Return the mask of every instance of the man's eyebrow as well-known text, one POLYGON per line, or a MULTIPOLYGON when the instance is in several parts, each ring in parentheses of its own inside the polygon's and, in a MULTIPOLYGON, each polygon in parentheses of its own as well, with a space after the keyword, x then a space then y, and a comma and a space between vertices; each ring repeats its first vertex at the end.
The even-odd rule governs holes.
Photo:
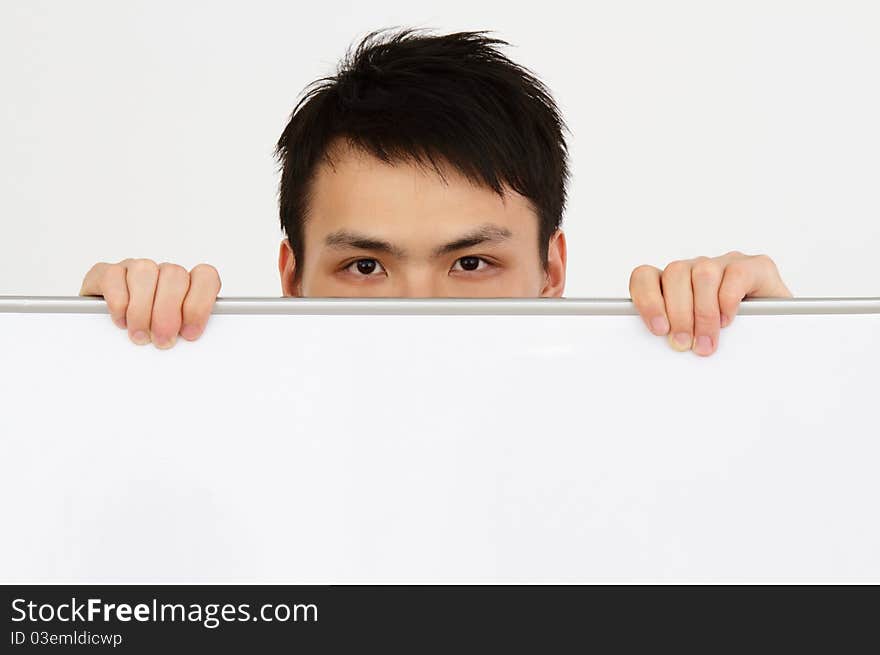
MULTIPOLYGON (((352 248, 377 251, 391 254, 399 258, 406 258, 406 251, 386 241, 360 233, 342 229, 329 234, 325 239, 325 244, 330 247, 342 249, 347 248, 352 248)), ((432 256, 437 257, 452 252, 484 243, 501 241, 513 236, 509 229, 492 224, 484 224, 454 240, 434 249, 432 256)))
POLYGON ((405 252, 401 249, 388 242, 359 233, 346 230, 339 230, 328 235, 325 239, 325 245, 335 248, 353 248, 378 251, 388 253, 400 258, 405 257, 405 252))
POLYGON ((501 241, 512 236, 511 230, 491 224, 485 224, 451 242, 437 248, 433 252, 433 256, 436 257, 465 248, 472 247, 479 244, 492 241, 501 241))

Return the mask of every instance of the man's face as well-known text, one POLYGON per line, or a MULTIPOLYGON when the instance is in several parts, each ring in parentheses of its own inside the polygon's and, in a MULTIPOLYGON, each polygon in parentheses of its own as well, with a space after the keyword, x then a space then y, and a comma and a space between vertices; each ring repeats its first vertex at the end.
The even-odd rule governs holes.
POLYGON ((541 265, 538 246, 538 217, 527 199, 508 189, 503 199, 488 187, 477 186, 452 167, 443 168, 447 183, 433 170, 414 163, 388 164, 366 153, 337 144, 331 150, 333 166, 321 162, 315 174, 309 217, 304 227, 305 252, 300 285, 293 285, 296 263, 286 240, 282 242, 279 260, 283 291, 286 296, 352 297, 561 297, 565 278, 565 238, 560 230, 551 238, 547 271, 541 265))

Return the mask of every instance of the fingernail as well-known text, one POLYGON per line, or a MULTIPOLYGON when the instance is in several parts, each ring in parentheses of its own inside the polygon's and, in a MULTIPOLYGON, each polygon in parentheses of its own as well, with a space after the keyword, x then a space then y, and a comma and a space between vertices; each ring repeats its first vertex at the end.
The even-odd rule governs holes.
POLYGON ((137 330, 132 336, 132 341, 138 345, 144 345, 149 344, 151 340, 149 334, 142 330, 137 330))
POLYGON ((695 352, 700 355, 709 355, 712 351, 712 339, 708 336, 702 335, 697 337, 694 348, 695 352))
POLYGON ((199 335, 200 331, 198 325, 192 324, 188 324, 183 326, 180 333, 185 339, 190 340, 196 339, 199 335))
POLYGON ((721 322, 720 324, 722 328, 727 326, 729 322, 729 319, 727 315, 722 313, 721 316, 721 322))
POLYGON ((668 338, 670 345, 675 349, 679 351, 686 351, 691 349, 692 345, 692 336, 688 333, 680 332, 673 335, 670 334, 668 338))
POLYGON ((162 349, 167 349, 172 347, 176 342, 176 335, 168 339, 157 340, 155 344, 157 348, 162 349))
POLYGON ((114 322, 119 328, 124 329, 127 327, 127 322, 124 316, 118 320, 114 322))
POLYGON ((651 319, 651 323, 652 331, 657 335, 665 335, 669 330, 669 325, 667 319, 663 316, 657 316, 651 319))

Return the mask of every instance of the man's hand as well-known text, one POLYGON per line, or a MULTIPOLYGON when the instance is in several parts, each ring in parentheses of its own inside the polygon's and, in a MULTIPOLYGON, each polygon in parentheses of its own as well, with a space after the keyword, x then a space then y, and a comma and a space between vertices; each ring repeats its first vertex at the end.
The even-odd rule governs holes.
POLYGON ((127 328, 130 339, 136 344, 143 345, 152 342, 159 348, 169 348, 174 345, 178 334, 191 341, 197 339, 205 328, 221 286, 219 275, 213 265, 199 264, 189 272, 181 266, 169 263, 158 264, 150 259, 126 259, 115 264, 97 263, 86 274, 79 296, 104 296, 113 321, 120 328, 127 328))
POLYGON ((737 251, 732 251, 722 256, 713 258, 703 257, 672 262, 662 271, 650 265, 642 265, 633 270, 629 287, 632 300, 649 329, 657 336, 668 335, 669 344, 677 351, 693 350, 700 355, 710 355, 717 348, 720 329, 731 323, 743 298, 772 297, 791 298, 792 294, 784 284, 772 259, 765 255, 749 256, 737 251))

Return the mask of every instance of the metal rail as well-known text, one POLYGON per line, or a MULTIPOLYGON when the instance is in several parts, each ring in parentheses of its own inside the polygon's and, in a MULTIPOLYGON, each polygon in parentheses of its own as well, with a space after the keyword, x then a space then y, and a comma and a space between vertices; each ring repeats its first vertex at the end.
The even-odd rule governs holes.
MULTIPOLYGON (((213 314, 347 315, 636 315, 637 311, 630 298, 511 298, 483 299, 461 298, 375 298, 365 299, 343 298, 290 298, 224 297, 220 296, 214 305, 213 314)), ((840 298, 746 299, 741 302, 738 315, 837 314, 880 314, 880 298, 853 298, 840 298)), ((104 314, 108 313, 105 301, 99 297, 27 296, 0 296, 0 313, 71 313, 104 314)))

